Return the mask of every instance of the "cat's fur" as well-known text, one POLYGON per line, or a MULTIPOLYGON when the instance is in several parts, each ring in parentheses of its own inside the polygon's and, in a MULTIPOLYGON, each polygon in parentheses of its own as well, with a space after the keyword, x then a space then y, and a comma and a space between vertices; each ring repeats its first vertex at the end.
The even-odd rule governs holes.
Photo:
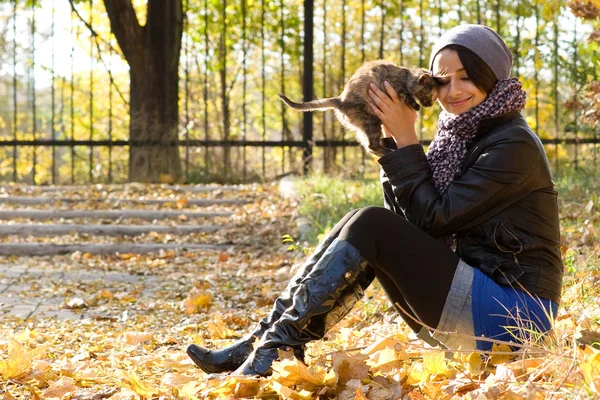
POLYGON ((397 66, 389 61, 377 60, 364 63, 350 79, 344 88, 342 94, 337 97, 320 99, 302 103, 291 102, 284 94, 279 94, 280 98, 289 106, 295 109, 303 111, 327 110, 334 109, 337 118, 344 126, 356 132, 357 140, 366 150, 379 157, 388 153, 390 149, 384 147, 382 143, 381 121, 371 110, 368 104, 371 100, 368 94, 369 85, 371 81, 384 90, 383 82, 388 81, 397 93, 399 98, 412 108, 418 111, 420 107, 416 100, 423 106, 427 107, 432 106, 438 84, 437 79, 432 76, 429 71, 421 68, 411 69, 397 66))

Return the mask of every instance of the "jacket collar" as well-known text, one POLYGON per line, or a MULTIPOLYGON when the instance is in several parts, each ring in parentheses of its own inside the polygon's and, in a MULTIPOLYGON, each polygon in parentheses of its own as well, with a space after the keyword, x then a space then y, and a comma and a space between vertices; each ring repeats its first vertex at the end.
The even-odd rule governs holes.
POLYGON ((507 122, 515 119, 521 116, 520 112, 516 111, 507 113, 493 117, 483 118, 480 122, 477 130, 476 137, 480 137, 479 136, 489 132, 493 129, 507 122))

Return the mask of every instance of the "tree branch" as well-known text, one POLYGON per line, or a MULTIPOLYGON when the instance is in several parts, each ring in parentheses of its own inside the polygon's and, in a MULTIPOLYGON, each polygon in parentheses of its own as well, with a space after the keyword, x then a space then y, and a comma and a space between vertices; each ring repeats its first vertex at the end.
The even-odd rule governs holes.
POLYGON ((140 71, 143 69, 144 41, 143 42, 144 29, 139 23, 134 9, 131 0, 104 0, 105 7, 111 24, 111 29, 115 36, 119 45, 123 52, 128 63, 133 70, 140 71))

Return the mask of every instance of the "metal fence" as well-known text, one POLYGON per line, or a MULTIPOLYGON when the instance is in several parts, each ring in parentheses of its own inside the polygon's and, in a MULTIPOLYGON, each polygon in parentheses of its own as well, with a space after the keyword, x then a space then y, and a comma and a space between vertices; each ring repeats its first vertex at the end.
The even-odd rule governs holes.
MULTIPOLYGON (((592 55, 585 48, 586 30, 564 5, 552 10, 551 3, 486 1, 480 0, 450 2, 339 0, 315 1, 311 28, 307 31, 305 1, 214 2, 206 0, 186 1, 180 72, 180 120, 179 141, 137 143, 129 139, 128 90, 128 68, 112 35, 101 0, 90 0, 72 3, 60 0, 16 1, 0 3, 0 62, 0 179, 7 181, 50 184, 127 181, 129 146, 178 146, 187 182, 267 180, 282 174, 304 171, 310 162, 313 170, 357 176, 377 173, 377 166, 330 114, 318 113, 308 122, 301 113, 286 109, 275 95, 280 92, 299 99, 309 82, 318 98, 337 95, 352 72, 366 59, 385 58, 403 65, 426 66, 429 48, 442 31, 460 22, 486 23, 503 34, 514 53, 513 75, 520 77, 528 94, 525 116, 544 142, 555 169, 597 163, 598 129, 580 124, 578 110, 568 105, 579 102, 583 86, 596 75, 592 55), (223 152, 232 151, 230 166, 223 163, 223 152), (312 65, 312 79, 306 81, 306 65, 312 65), (306 38, 310 40, 315 53, 306 53, 306 38)), ((428 144, 435 134, 436 109, 425 109, 419 116, 419 133, 422 144, 428 144)))

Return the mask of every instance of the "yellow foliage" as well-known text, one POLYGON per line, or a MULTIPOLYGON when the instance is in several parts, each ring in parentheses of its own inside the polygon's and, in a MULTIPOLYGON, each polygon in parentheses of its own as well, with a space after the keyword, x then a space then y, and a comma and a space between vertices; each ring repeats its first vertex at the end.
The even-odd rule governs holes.
POLYGON ((8 359, 0 361, 0 375, 5 379, 16 378, 28 372, 31 368, 34 360, 38 359, 46 350, 46 345, 39 346, 33 349, 29 349, 25 346, 13 338, 11 338, 8 343, 8 359))
POLYGON ((334 385, 337 381, 337 377, 333 370, 328 372, 321 367, 317 366, 309 368, 295 357, 290 357, 274 362, 272 366, 274 380, 285 386, 293 386, 302 384, 306 387, 320 387, 334 385))
POLYGON ((131 371, 132 372, 121 371, 121 379, 116 379, 115 382, 118 386, 129 389, 133 391, 137 394, 143 397, 150 397, 159 391, 152 384, 143 382, 140 378, 135 372, 131 371))
MULTIPOLYGON (((504 363, 510 360, 514 355, 512 354, 492 354, 490 358, 490 362, 492 365, 496 365, 504 363)), ((498 344, 494 343, 492 346, 492 353, 496 352, 501 353, 509 353, 513 350, 508 345, 504 344, 498 344)))
POLYGON ((211 302, 212 298, 211 294, 208 292, 202 292, 195 289, 189 293, 187 297, 184 301, 185 310, 185 314, 189 315, 199 311, 204 308, 208 308, 211 302))
POLYGON ((580 368, 586 382, 589 386, 591 391, 597 394, 600 394, 600 351, 588 346, 586 346, 583 350, 579 350, 578 356, 579 360, 580 368))

